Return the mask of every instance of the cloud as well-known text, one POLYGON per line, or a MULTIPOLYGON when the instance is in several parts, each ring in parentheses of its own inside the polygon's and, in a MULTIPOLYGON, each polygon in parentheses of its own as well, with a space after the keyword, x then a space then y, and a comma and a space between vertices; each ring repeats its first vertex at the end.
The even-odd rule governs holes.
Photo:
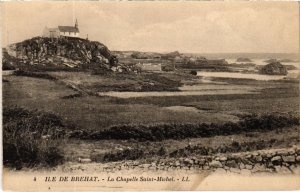
POLYGON ((79 21, 80 32, 83 39, 89 33, 89 39, 100 41, 107 45, 110 49, 117 50, 167 51, 196 52, 299 52, 299 11, 297 3, 285 2, 208 2, 112 2, 21 2, 14 3, 5 3, 5 11, 4 15, 6 26, 3 32, 3 42, 17 42, 40 34, 44 26, 71 25, 76 17, 79 21))
POLYGON ((132 47, 136 49, 149 50, 166 51, 179 50, 187 52, 252 52, 256 51, 265 52, 297 52, 299 48, 298 41, 299 43, 299 26, 297 17, 297 13, 291 14, 289 12, 276 9, 271 9, 260 11, 245 8, 234 12, 212 12, 205 15, 200 14, 182 20, 178 20, 174 22, 161 23, 144 26, 127 37, 132 47))

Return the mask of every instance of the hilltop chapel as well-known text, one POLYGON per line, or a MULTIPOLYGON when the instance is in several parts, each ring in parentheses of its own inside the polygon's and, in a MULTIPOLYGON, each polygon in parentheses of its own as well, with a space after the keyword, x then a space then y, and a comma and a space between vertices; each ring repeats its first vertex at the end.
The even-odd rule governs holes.
POLYGON ((80 34, 79 31, 77 18, 74 26, 59 26, 56 28, 49 28, 46 26, 43 32, 43 37, 46 37, 55 38, 64 36, 69 37, 79 37, 80 34))

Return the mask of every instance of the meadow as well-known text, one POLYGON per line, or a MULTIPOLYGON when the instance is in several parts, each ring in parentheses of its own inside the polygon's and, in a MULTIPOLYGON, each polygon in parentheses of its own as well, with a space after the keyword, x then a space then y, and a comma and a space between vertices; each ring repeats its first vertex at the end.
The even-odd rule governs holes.
MULTIPOLYGON (((261 81, 253 80, 233 80, 229 78, 216 78, 207 83, 203 82, 201 78, 183 72, 145 73, 137 75, 127 74, 118 76, 94 74, 87 72, 76 72, 57 71, 53 72, 39 72, 39 74, 19 73, 3 77, 3 110, 21 106, 25 110, 52 113, 61 118, 65 125, 66 130, 81 132, 94 133, 110 130, 114 127, 127 129, 143 127, 147 133, 147 127, 163 125, 194 125, 207 124, 221 125, 228 124, 236 124, 246 116, 251 115, 278 114, 283 116, 290 115, 294 117, 299 117, 299 82, 295 80, 261 81), (98 96, 98 92, 116 91, 120 92, 125 91, 180 91, 179 88, 184 85, 194 85, 217 89, 223 91, 224 87, 235 86, 242 90, 248 87, 253 88, 254 92, 244 93, 244 92, 232 94, 226 91, 222 94, 212 95, 190 95, 125 98, 104 96, 98 96), (158 85, 158 89, 145 88, 145 90, 139 89, 146 85, 154 87, 158 85), (220 86, 214 86, 221 82, 220 86)), ((250 132, 246 131, 229 132, 231 134, 213 134, 209 137, 197 135, 180 138, 167 137, 156 140, 141 141, 135 137, 125 137, 121 139, 111 137, 101 138, 68 138, 60 148, 65 155, 65 161, 76 161, 77 157, 90 158, 94 161, 101 162, 141 158, 147 159, 156 156, 161 157, 173 155, 178 156, 202 154, 203 149, 216 153, 226 146, 233 150, 246 150, 246 145, 250 149, 285 147, 299 143, 299 127, 296 120, 296 124, 288 124, 280 129, 274 128, 262 132, 258 129, 250 132), (125 148, 128 156, 122 154, 125 148), (193 145, 192 149, 186 148, 193 145), (140 153, 141 149, 146 153, 140 153), (239 145, 238 149, 233 147, 239 145)), ((196 131, 191 129, 191 134, 196 131)))

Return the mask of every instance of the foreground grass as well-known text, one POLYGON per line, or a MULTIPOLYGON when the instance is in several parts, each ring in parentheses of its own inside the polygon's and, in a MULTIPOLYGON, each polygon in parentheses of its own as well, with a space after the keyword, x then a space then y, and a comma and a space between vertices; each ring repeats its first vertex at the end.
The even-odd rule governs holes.
MULTIPOLYGON (((141 124, 170 123, 181 123, 192 122, 190 123, 212 122, 221 123, 232 119, 237 120, 239 119, 235 116, 219 113, 192 113, 184 111, 172 111, 156 105, 148 104, 120 104, 110 100, 113 98, 108 97, 86 96, 82 96, 76 91, 65 86, 58 81, 52 81, 45 79, 35 78, 20 76, 7 76, 6 78, 11 83, 5 83, 3 86, 3 106, 9 107, 16 105, 32 110, 38 109, 42 111, 51 111, 72 122, 78 126, 78 128, 85 130, 102 130, 114 125, 125 124, 141 124)), ((133 103, 136 98, 132 98, 133 103)), ((185 102, 189 102, 188 98, 185 102)))
POLYGON ((39 166, 53 167, 63 162, 63 152, 57 147, 61 144, 66 131, 66 127, 61 118, 54 114, 37 111, 30 111, 23 108, 16 107, 12 108, 3 108, 3 161, 4 165, 17 168, 39 166))
MULTIPOLYGON (((63 77, 68 74, 72 76, 65 79, 71 79, 74 84, 77 82, 85 82, 86 74, 82 74, 77 76, 73 73, 64 72, 60 73, 57 72, 51 75, 60 80, 58 81, 52 81, 45 79, 20 76, 8 76, 4 78, 10 82, 3 84, 3 105, 8 107, 15 105, 21 106, 33 110, 38 109, 44 111, 51 111, 72 122, 77 125, 79 129, 98 131, 117 125, 138 124, 154 124, 158 123, 165 124, 173 124, 190 123, 194 124, 201 123, 223 123, 229 120, 234 122, 239 119, 237 114, 250 113, 262 113, 278 111, 283 112, 295 112, 299 111, 299 84, 291 83, 286 83, 262 82, 263 85, 257 84, 252 86, 262 86, 266 88, 259 94, 216 95, 189 96, 151 97, 122 99, 107 97, 87 96, 83 96, 75 90, 69 88, 64 84, 60 82, 63 77), (169 106, 191 106, 200 110, 197 112, 174 111, 163 108, 169 106)), ((101 80, 97 79, 95 75, 89 78, 92 87, 93 83, 92 78, 97 82, 101 80)), ((118 81, 122 82, 122 78, 118 81)), ((84 85, 89 87, 89 84, 84 85)), ((101 83, 105 84, 105 81, 101 83)))
MULTIPOLYGON (((107 162, 125 160, 147 159, 171 157, 188 157, 192 155, 212 155, 218 153, 231 153, 264 149, 279 145, 285 141, 267 136, 271 132, 285 133, 285 130, 294 133, 289 138, 288 143, 299 142, 299 137, 294 134, 296 130, 290 130, 291 127, 299 127, 299 117, 288 114, 272 114, 244 116, 241 121, 236 123, 214 124, 201 124, 195 125, 191 124, 147 126, 139 127, 132 127, 128 126, 116 127, 97 133, 89 133, 85 131, 76 131, 76 127, 65 123, 62 118, 52 113, 47 113, 39 111, 30 111, 23 108, 16 107, 12 108, 4 108, 3 119, 4 125, 3 133, 4 149, 4 165, 20 169, 24 167, 52 167, 64 162, 66 160, 65 154, 68 149, 67 145, 63 142, 65 137, 70 137, 84 139, 105 139, 105 143, 109 140, 118 147, 119 139, 127 141, 128 147, 121 148, 117 151, 109 145, 101 143, 100 147, 104 152, 106 147, 110 147, 108 151, 104 153, 91 153, 90 158, 96 162, 107 162), (255 137, 255 134, 261 134, 265 134, 266 140, 249 141, 232 141, 226 145, 210 146, 204 146, 201 144, 189 144, 184 147, 176 147, 170 148, 163 145, 156 142, 173 138, 172 146, 175 141, 184 144, 187 142, 185 138, 201 137, 203 139, 210 137, 236 135, 241 135, 246 134, 247 137, 255 137)), ((76 149, 82 155, 81 151, 87 150, 77 146, 76 149)), ((71 157, 67 157, 68 162, 71 157)))
POLYGON ((245 152, 267 149, 272 148, 282 141, 275 139, 271 139, 269 140, 264 140, 245 142, 241 142, 233 141, 227 145, 223 145, 216 147, 208 146, 204 146, 200 144, 194 145, 188 145, 182 148, 170 151, 164 146, 156 148, 150 147, 151 145, 147 147, 136 147, 129 149, 124 149, 117 151, 112 151, 101 154, 91 154, 91 159, 96 162, 111 162, 127 160, 136 160, 140 159, 147 160, 171 157, 172 158, 180 158, 187 157, 187 158, 195 156, 209 156, 218 154, 223 153, 223 154, 245 152))
POLYGON ((132 139, 143 141, 159 141, 167 139, 179 139, 190 138, 207 137, 211 137, 219 135, 228 135, 252 132, 257 131, 264 132, 299 125, 299 117, 289 114, 268 114, 258 115, 254 114, 241 117, 243 118, 238 122, 229 122, 222 124, 215 124, 213 123, 209 124, 205 123, 195 124, 172 124, 146 125, 128 125, 114 126, 108 129, 102 131, 90 132, 83 131, 77 132, 73 132, 70 137, 76 138, 100 140, 109 139, 125 140, 132 139))
POLYGON ((140 141, 132 139, 128 140, 115 140, 111 139, 107 140, 92 140, 68 139, 68 143, 64 147, 66 161, 77 162, 78 158, 88 158, 95 162, 103 162, 129 160, 138 159, 148 164, 161 158, 171 157, 171 153, 175 158, 199 156, 207 154, 210 155, 214 155, 217 153, 227 153, 249 151, 253 151, 263 149, 270 149, 289 148, 294 145, 298 145, 300 141, 299 133, 300 131, 300 126, 293 126, 293 127, 264 132, 252 132, 229 135, 197 138, 175 139, 171 139, 159 141, 140 141), (229 151, 224 151, 225 149, 229 151))

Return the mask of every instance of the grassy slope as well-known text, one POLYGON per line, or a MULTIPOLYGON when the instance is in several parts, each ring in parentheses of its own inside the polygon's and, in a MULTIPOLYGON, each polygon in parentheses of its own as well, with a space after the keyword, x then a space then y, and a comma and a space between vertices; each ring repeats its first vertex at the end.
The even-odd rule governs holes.
POLYGON ((192 75, 184 73, 151 73, 129 74, 116 74, 112 73, 108 74, 102 74, 94 75, 90 73, 84 72, 49 72, 50 75, 57 78, 66 83, 75 85, 89 93, 94 94, 92 93, 111 91, 178 91, 178 87, 182 84, 179 82, 183 79, 190 79, 194 78, 192 75))
POLYGON ((72 121, 82 129, 92 129, 97 130, 105 128, 109 126, 118 124, 155 123, 159 122, 163 123, 174 122, 221 122, 229 120, 236 120, 237 118, 230 115, 214 113, 200 113, 176 112, 162 108, 158 106, 149 104, 119 104, 114 102, 112 103, 109 98, 103 97, 88 96, 71 99, 60 99, 65 96, 75 94, 76 92, 57 82, 41 79, 26 77, 20 77, 10 76, 5 78, 10 81, 4 84, 3 91, 4 100, 3 105, 6 106, 19 105, 31 109, 37 109, 45 111, 52 111, 60 115, 66 119, 72 121))
MULTIPOLYGON (((72 99, 61 99, 62 97, 78 93, 68 88, 60 81, 52 81, 44 79, 26 77, 6 76, 5 78, 8 82, 3 82, 3 107, 16 105, 23 106, 29 109, 38 109, 44 111, 52 111, 62 116, 65 120, 69 120, 73 122, 80 128, 98 130, 115 124, 142 123, 153 124, 151 123, 196 122, 223 122, 237 118, 235 115, 241 112, 268 112, 272 111, 289 112, 295 112, 299 111, 299 88, 297 83, 287 82, 278 82, 234 81, 230 83, 264 87, 263 93, 252 95, 232 95, 198 96, 159 97, 120 99, 105 97, 85 96, 72 99), (177 105, 193 106, 203 111, 199 113, 183 112, 176 112, 165 109, 161 107, 177 105)), ((245 134, 226 136, 220 136, 209 138, 177 140, 169 140, 158 142, 145 143, 129 141, 85 141, 73 140, 69 142, 63 147, 66 153, 68 159, 73 160, 79 157, 90 157, 91 154, 103 154, 109 151, 116 152, 119 147, 123 148, 130 147, 144 149, 157 150, 163 145, 170 152, 180 148, 185 148, 188 144, 195 145, 200 144, 204 146, 216 147, 229 144, 233 141, 241 142, 248 141, 258 141, 263 140, 267 141, 274 139, 279 140, 272 147, 285 147, 293 144, 299 142, 299 127, 285 129, 285 133, 279 133, 275 131, 268 132, 263 134, 259 133, 245 134)), ((80 79, 85 80, 86 74, 81 74, 80 79)), ((75 73, 71 73, 73 80, 76 80, 75 73)), ((96 82, 100 81, 95 79, 96 82)))
MULTIPOLYGON (((64 118, 72 121, 82 129, 88 129, 99 130, 113 125, 122 124, 136 124, 143 123, 147 124, 160 123, 181 123, 188 122, 192 123, 205 122, 213 122, 236 121, 238 118, 234 115, 247 112, 253 113, 260 112, 270 112, 275 111, 284 112, 299 111, 299 88, 297 83, 289 82, 271 82, 249 81, 232 81, 231 83, 240 84, 248 86, 262 87, 263 91, 259 94, 216 95, 200 96, 155 97, 120 99, 116 98, 89 96, 78 97, 71 99, 61 99, 64 97, 78 93, 64 85, 70 82, 80 87, 84 90, 92 90, 85 88, 98 84, 109 86, 115 83, 121 83, 126 84, 128 80, 124 81, 125 75, 116 79, 98 76, 92 76, 87 73, 67 72, 56 72, 51 74, 58 78, 58 81, 52 81, 44 79, 17 76, 8 76, 4 78, 9 81, 4 83, 3 88, 4 106, 20 105, 30 109, 38 109, 46 111, 52 111, 60 115, 64 118), (198 107, 199 112, 181 111, 174 111, 162 108, 168 106, 178 106, 178 105, 198 107)), ((183 74, 167 74, 167 76, 177 79, 183 78, 183 74)))

